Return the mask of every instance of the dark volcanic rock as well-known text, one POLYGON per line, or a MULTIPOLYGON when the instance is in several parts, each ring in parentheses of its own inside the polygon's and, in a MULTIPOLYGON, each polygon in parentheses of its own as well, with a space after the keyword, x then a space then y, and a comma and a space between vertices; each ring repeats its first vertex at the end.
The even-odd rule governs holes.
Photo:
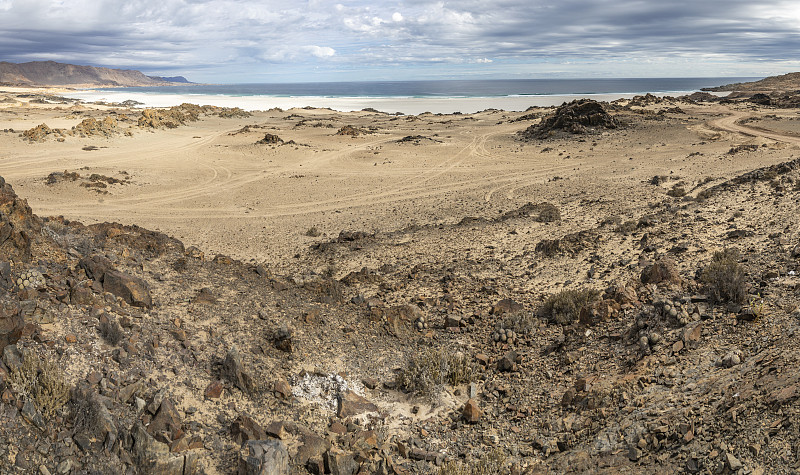
POLYGON ((607 112, 601 103, 588 99, 580 99, 559 106, 554 114, 543 119, 541 123, 532 126, 520 133, 524 139, 541 139, 550 137, 558 132, 567 132, 573 134, 585 134, 599 128, 614 129, 620 126, 618 121, 607 112))
POLYGON ((231 435, 237 443, 242 444, 247 441, 254 440, 263 440, 267 438, 267 434, 260 424, 246 414, 240 414, 231 426, 231 435))
POLYGON ((104 273, 103 282, 103 290, 111 293, 125 300, 131 306, 150 308, 153 304, 148 286, 144 280, 116 270, 109 270, 104 273))
POLYGON ((365 398, 351 391, 346 391, 338 396, 338 408, 337 415, 342 418, 350 417, 368 412, 376 412, 378 407, 365 398))
POLYGON ((279 145, 284 143, 284 140, 280 138, 280 137, 274 134, 271 134, 267 133, 262 139, 256 142, 258 144, 272 144, 279 145))
POLYGON ((24 319, 19 315, 19 306, 14 302, 5 301, 0 303, 0 354, 6 346, 16 343, 20 338, 23 332, 25 325, 24 319))
POLYGON ((249 373, 245 371, 237 348, 234 347, 229 350, 223 363, 221 376, 233 384, 245 393, 251 393, 254 388, 253 380, 249 373))
POLYGON ((78 267, 83 269, 88 277, 93 280, 102 282, 104 276, 107 271, 113 268, 113 265, 109 259, 103 256, 97 255, 93 255, 79 260, 78 267))
POLYGON ((33 213, 26 200, 19 199, 9 184, 5 183, 4 179, 0 176, 0 260, 20 260, 27 263, 31 257, 31 236, 36 235, 41 228, 41 222, 33 213))
POLYGON ((242 454, 242 458, 240 462, 239 473, 247 475, 283 475, 289 473, 289 457, 287 449, 284 443, 278 440, 252 440, 247 442, 246 449, 247 454, 242 454))

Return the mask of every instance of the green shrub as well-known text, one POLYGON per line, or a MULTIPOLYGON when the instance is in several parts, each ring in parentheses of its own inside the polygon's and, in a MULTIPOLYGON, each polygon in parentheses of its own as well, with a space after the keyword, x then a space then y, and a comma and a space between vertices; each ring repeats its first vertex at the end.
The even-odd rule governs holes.
POLYGON ((701 278, 711 299, 716 302, 724 302, 745 303, 747 295, 747 286, 744 267, 738 263, 739 257, 739 252, 731 247, 721 251, 715 252, 710 263, 703 271, 701 278))
POLYGON ((542 312, 551 322, 564 325, 573 323, 579 318, 581 309, 585 307, 598 298, 600 294, 597 290, 591 289, 581 289, 579 290, 566 290, 550 296, 543 304, 542 312))

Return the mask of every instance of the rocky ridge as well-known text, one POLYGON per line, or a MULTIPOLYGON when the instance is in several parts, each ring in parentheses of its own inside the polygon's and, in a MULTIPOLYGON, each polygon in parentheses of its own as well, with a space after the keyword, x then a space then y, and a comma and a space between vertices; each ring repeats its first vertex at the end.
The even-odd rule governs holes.
POLYGON ((140 71, 115 69, 59 63, 52 61, 36 61, 23 63, 0 62, 0 83, 19 85, 56 86, 82 85, 122 87, 151 86, 171 85, 177 82, 186 82, 184 78, 164 78, 147 76, 140 71))

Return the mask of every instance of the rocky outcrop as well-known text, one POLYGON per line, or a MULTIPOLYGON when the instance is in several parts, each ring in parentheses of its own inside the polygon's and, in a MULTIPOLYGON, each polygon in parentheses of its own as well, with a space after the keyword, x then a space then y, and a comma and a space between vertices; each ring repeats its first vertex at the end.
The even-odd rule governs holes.
POLYGON ((555 113, 543 119, 540 123, 536 124, 521 132, 521 136, 525 139, 541 139, 553 136, 559 133, 582 134, 590 133, 600 129, 615 129, 619 126, 619 122, 607 112, 601 103, 588 99, 580 99, 564 104, 556 109, 555 113))
POLYGON ((37 234, 41 228, 41 222, 33 213, 26 200, 18 198, 10 185, 6 183, 4 179, 0 176, 0 261, 18 260, 27 262, 31 257, 31 246, 32 236, 37 234))

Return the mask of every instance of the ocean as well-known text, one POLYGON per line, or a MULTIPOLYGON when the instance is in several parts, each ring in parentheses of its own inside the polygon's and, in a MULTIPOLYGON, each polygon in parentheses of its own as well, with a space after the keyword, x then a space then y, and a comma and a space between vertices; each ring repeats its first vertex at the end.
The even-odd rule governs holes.
POLYGON ((167 107, 185 102, 242 108, 248 110, 263 110, 277 107, 285 109, 293 107, 326 107, 341 111, 349 111, 370 108, 392 113, 418 114, 423 112, 444 113, 472 113, 490 108, 514 111, 524 110, 531 106, 550 106, 581 97, 589 97, 598 100, 612 100, 647 93, 659 95, 683 95, 708 87, 760 79, 741 77, 711 78, 654 78, 475 80, 339 82, 209 85, 177 85, 173 86, 100 89, 78 91, 66 95, 87 101, 121 102, 131 99, 150 107, 167 107))

